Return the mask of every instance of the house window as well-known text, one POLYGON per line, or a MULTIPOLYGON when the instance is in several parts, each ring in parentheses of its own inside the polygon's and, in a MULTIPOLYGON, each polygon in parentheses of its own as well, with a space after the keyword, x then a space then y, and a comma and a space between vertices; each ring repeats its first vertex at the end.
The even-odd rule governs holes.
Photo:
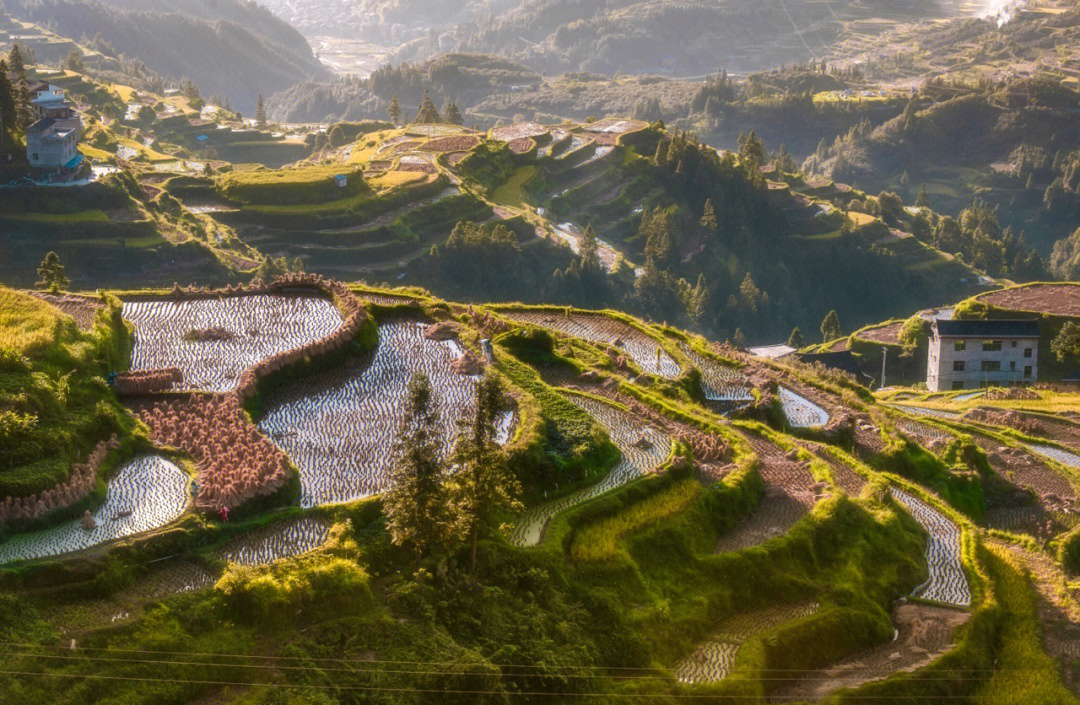
POLYGON ((966 341, 962 340, 959 340, 954 343, 954 351, 958 352, 962 352, 966 350, 966 341))
POLYGON ((1010 361, 1010 371, 1015 371, 1016 369, 1016 362, 1014 361, 1010 361))
POLYGON ((953 372, 965 372, 965 361, 961 360, 957 360, 953 362, 953 372))
POLYGON ((1025 348, 1024 353, 1024 357, 1027 358, 1031 358, 1033 352, 1032 348, 1025 348))
POLYGON ((1024 367, 1024 377, 1029 379, 1032 375, 1033 370, 1032 366, 1029 365, 1024 367))
POLYGON ((40 160, 39 154, 35 152, 34 154, 33 152, 33 161, 35 161, 35 162, 40 160))
POLYGON ((982 344, 982 350, 985 352, 998 352, 1002 350, 1002 341, 998 340, 984 340, 982 344))
POLYGON ((961 390, 965 387, 963 381, 957 380, 952 382, 952 390, 961 390))
POLYGON ((1016 348, 1018 344, 1018 341, 1014 341, 1016 340, 1012 341, 1011 342, 1011 347, 1016 348))
POLYGON ((995 372, 1000 371, 1001 367, 1000 361, 993 361, 985 360, 981 362, 981 371, 986 372, 995 372))

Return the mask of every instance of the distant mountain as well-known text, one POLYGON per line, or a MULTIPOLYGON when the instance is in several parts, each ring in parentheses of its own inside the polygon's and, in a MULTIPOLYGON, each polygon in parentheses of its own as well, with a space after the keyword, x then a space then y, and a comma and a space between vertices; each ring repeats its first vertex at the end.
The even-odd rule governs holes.
POLYGON ((332 82, 311 81, 296 85, 272 97, 268 103, 272 119, 289 122, 316 122, 342 120, 385 119, 387 106, 394 95, 398 96, 403 113, 414 115, 426 90, 440 108, 448 101, 455 101, 462 110, 490 97, 539 86, 543 78, 526 66, 495 56, 471 54, 449 54, 415 65, 382 66, 365 79, 338 79, 332 82))
POLYGON ((82 38, 105 54, 140 60, 151 70, 175 79, 186 77, 195 81, 204 95, 227 95, 236 109, 253 113, 258 94, 270 94, 306 80, 329 77, 326 69, 319 63, 305 39, 294 29, 257 4, 235 0, 45 0, 7 0, 7 10, 13 17, 48 25, 55 33, 77 39, 82 38))

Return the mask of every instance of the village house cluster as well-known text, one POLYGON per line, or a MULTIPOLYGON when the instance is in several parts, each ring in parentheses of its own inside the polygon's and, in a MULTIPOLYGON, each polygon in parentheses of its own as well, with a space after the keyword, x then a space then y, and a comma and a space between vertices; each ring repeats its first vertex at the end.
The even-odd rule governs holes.
POLYGON ((60 175, 73 172, 82 164, 82 158, 77 149, 82 127, 82 121, 62 88, 43 82, 30 86, 31 103, 37 120, 26 129, 26 146, 27 160, 36 175, 60 175))

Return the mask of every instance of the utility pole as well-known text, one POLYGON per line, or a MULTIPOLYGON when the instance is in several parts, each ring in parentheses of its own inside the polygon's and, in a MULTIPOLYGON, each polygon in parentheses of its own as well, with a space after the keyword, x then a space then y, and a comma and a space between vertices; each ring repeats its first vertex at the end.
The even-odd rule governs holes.
POLYGON ((882 349, 883 351, 882 369, 881 378, 881 383, 880 388, 884 388, 886 385, 886 367, 887 355, 888 349, 884 345, 882 349))

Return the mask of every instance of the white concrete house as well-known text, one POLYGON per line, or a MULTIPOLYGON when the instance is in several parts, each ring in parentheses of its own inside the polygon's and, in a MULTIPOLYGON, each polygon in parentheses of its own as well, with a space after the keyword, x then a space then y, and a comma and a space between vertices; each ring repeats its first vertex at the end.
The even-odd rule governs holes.
POLYGON ((48 118, 35 122, 26 129, 26 154, 31 167, 38 170, 57 171, 76 168, 81 161, 77 151, 81 128, 79 120, 56 120, 48 118))
POLYGON ((975 389, 988 386, 1010 386, 1031 384, 1037 380, 1037 362, 1040 333, 1036 320, 935 320, 932 324, 932 334, 928 350, 927 389, 934 392, 962 389, 975 389))

